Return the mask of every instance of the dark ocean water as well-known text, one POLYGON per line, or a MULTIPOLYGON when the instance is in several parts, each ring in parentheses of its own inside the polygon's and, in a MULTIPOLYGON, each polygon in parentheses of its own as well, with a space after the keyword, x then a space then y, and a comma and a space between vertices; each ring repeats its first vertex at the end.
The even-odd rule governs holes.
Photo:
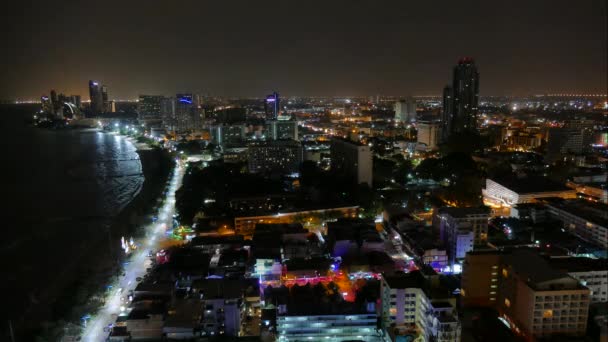
POLYGON ((97 244, 107 243, 107 228, 114 218, 134 197, 140 191, 144 180, 140 160, 133 145, 124 138, 98 132, 82 130, 53 130, 39 129, 25 124, 24 120, 31 116, 33 108, 4 106, 0 108, 0 127, 2 131, 2 201, 0 213, 2 220, 2 237, 0 241, 0 257, 4 273, 8 275, 3 284, 11 294, 8 307, 15 310, 10 316, 21 316, 15 312, 28 312, 35 316, 41 309, 36 307, 40 303, 52 302, 62 286, 62 280, 77 267, 77 263, 91 257, 88 252, 97 244))

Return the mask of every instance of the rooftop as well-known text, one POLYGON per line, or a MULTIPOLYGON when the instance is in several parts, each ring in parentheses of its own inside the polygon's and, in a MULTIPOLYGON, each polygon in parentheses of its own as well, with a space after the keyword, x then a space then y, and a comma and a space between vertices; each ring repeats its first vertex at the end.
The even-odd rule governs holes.
POLYGON ((604 227, 608 227, 608 205, 601 203, 595 203, 578 199, 566 200, 559 198, 550 198, 543 201, 550 206, 562 210, 579 217, 587 221, 600 225, 604 227))
POLYGON ((561 287, 565 289, 575 289, 580 287, 579 283, 564 272, 551 267, 547 260, 540 256, 537 252, 527 249, 518 249, 504 256, 504 262, 512 267, 517 274, 528 283, 529 286, 536 289, 544 288, 551 285, 550 283, 558 282, 561 287))
POLYGON ((575 272, 602 271, 608 271, 608 264, 605 260, 601 259, 596 259, 581 257, 559 257, 548 259, 549 264, 553 267, 568 273, 575 272))
POLYGON ((439 209, 439 213, 441 214, 445 213, 455 218, 465 218, 471 215, 490 215, 490 208, 485 206, 480 207, 443 207, 439 209))
POLYGON ((520 178, 512 177, 506 177, 493 179, 487 178, 519 194, 564 191, 574 191, 563 184, 556 182, 544 177, 533 176, 533 177, 520 178))

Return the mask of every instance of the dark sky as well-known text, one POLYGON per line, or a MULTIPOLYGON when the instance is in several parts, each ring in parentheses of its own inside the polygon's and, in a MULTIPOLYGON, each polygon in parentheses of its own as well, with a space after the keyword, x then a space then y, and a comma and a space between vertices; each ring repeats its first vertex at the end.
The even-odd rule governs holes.
POLYGON ((284 0, 280 1, 152 1, 123 0, 119 1, 35 1, 21 0, 3 8, 0 36, 2 40, 0 98, 36 98, 53 88, 69 94, 76 93, 88 98, 87 81, 95 78, 108 85, 111 98, 134 98, 138 93, 165 94, 187 91, 216 95, 261 96, 275 89, 286 95, 437 95, 451 76, 451 68, 461 56, 474 56, 481 75, 481 95, 513 95, 567 91, 604 93, 606 89, 606 0, 416 1, 407 0, 391 1, 284 0))

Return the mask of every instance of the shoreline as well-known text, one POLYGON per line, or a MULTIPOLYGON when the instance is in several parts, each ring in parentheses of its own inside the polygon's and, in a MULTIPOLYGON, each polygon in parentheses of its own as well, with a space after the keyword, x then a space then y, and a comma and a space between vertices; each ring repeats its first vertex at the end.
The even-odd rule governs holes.
POLYGON ((160 202, 172 169, 172 159, 169 153, 161 149, 151 148, 144 144, 140 144, 130 137, 121 136, 134 146, 139 157, 143 182, 140 188, 127 204, 113 217, 106 221, 92 222, 82 227, 82 237, 77 253, 65 260, 64 266, 49 286, 40 301, 29 309, 20 319, 13 321, 16 337, 21 340, 32 340, 38 337, 54 340, 64 333, 65 323, 79 325, 80 318, 97 310, 107 284, 111 283, 114 277, 122 272, 122 263, 129 259, 122 252, 120 245, 121 236, 137 238, 143 236, 143 229, 150 220, 155 208, 160 202))

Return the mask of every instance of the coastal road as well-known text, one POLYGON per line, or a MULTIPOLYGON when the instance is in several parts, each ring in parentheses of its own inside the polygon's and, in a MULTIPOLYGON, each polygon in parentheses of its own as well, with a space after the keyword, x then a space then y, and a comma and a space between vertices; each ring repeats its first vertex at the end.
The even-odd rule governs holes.
POLYGON ((134 289, 138 283, 136 279, 145 276, 147 268, 151 267, 151 262, 148 253, 157 251, 160 241, 166 238, 165 232, 172 224, 173 216, 175 213, 175 193, 181 186, 184 172, 184 168, 177 163, 175 168, 163 206, 159 210, 157 214, 158 219, 155 223, 151 224, 146 227, 146 236, 136 241, 138 248, 133 253, 128 262, 123 265, 123 273, 117 280, 112 283, 112 287, 106 298, 105 305, 93 316, 88 321, 87 325, 82 334, 82 341, 91 342, 105 341, 109 334, 104 328, 115 322, 116 318, 127 306, 129 291, 134 289))

